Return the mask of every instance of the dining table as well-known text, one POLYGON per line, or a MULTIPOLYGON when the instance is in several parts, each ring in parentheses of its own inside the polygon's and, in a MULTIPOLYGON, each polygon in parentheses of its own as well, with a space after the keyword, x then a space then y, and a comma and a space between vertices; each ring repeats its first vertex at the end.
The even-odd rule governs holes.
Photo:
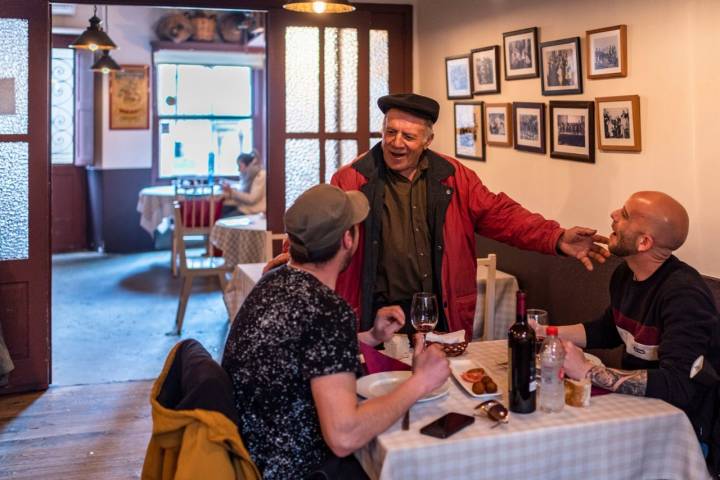
MULTIPOLYGON (((140 214, 140 226, 152 236, 156 230, 162 235, 169 230, 172 223, 173 211, 173 203, 175 199, 175 185, 156 185, 142 188, 138 194, 138 202, 135 210, 140 214)), ((219 185, 215 185, 213 190, 215 195, 219 195, 223 191, 219 185)))
POLYGON ((264 262, 266 255, 266 241, 267 235, 266 228, 267 222, 264 214, 253 214, 222 218, 216 221, 210 232, 210 241, 213 245, 221 250, 226 265, 230 267, 240 264, 259 262, 264 262))
MULTIPOLYGON (((510 413, 509 422, 493 428, 495 422, 483 416, 477 417, 474 423, 448 438, 440 439, 421 434, 420 429, 448 412, 475 415, 480 401, 468 394, 454 378, 450 383, 447 394, 436 399, 416 404, 411 408, 409 431, 402 430, 400 420, 354 454, 370 478, 386 480, 405 479, 495 479, 532 478, 568 480, 587 479, 611 479, 615 480, 656 479, 681 480, 710 478, 699 444, 689 420, 683 411, 661 400, 614 393, 591 397, 589 407, 565 407, 558 413, 546 413, 538 410, 529 414, 510 413)), ((471 342, 463 355, 449 359, 457 365, 481 365, 497 384, 501 402, 507 407, 507 340, 471 342)))
MULTIPOLYGON (((508 273, 496 270, 495 309, 494 327, 491 339, 506 338, 508 329, 515 319, 515 311, 516 293, 519 287, 517 280, 514 276, 508 273)), ((224 298, 230 320, 234 319, 244 300, 261 277, 265 262, 260 263, 235 264, 231 278, 224 292, 224 298)), ((481 307, 484 303, 487 274, 487 268, 479 265, 476 274, 476 282, 478 291, 476 301, 479 308, 476 309, 473 328, 474 338, 481 336, 483 331, 484 311, 481 307)), ((226 265, 233 258, 226 256, 226 265)), ((223 248, 220 244, 216 246, 223 248)))

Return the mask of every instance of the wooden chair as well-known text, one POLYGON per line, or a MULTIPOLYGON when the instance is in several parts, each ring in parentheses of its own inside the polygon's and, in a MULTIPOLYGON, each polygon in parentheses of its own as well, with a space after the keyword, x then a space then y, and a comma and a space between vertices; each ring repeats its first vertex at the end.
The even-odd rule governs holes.
POLYGON ((486 287, 484 301, 484 305, 477 305, 476 309, 483 308, 483 328, 482 337, 485 341, 493 339, 495 308, 496 267, 496 254, 490 254, 486 257, 477 259, 477 266, 485 266, 487 270, 486 287))
POLYGON ((185 237, 191 235, 208 234, 211 227, 205 226, 204 215, 199 212, 203 209, 186 202, 174 202, 174 215, 175 227, 174 238, 177 238, 177 250, 179 258, 179 274, 182 280, 182 285, 176 318, 176 322, 174 334, 179 335, 181 331, 187 304, 192 288, 192 282, 195 277, 217 277, 223 292, 227 283, 226 275, 227 271, 224 264, 224 259, 220 257, 202 256, 188 256, 186 250, 185 237))
POLYGON ((266 231, 265 246, 265 256, 264 261, 268 262, 274 258, 274 249, 273 247, 274 241, 284 241, 286 238, 286 234, 282 233, 274 233, 270 231, 266 231))
MULTIPOLYGON (((193 220, 185 223, 185 234, 203 236, 205 244, 205 255, 211 255, 212 249, 210 242, 210 230, 220 216, 223 198, 215 195, 214 186, 208 182, 206 178, 182 178, 175 182, 175 193, 174 198, 176 202, 181 202, 187 220, 193 220)), ((173 226, 171 258, 171 265, 173 277, 178 275, 178 246, 179 238, 173 226)))

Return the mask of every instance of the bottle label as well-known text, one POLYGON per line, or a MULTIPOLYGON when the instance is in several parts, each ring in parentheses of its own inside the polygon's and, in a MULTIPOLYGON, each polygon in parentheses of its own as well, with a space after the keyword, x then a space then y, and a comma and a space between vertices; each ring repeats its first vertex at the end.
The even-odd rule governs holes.
POLYGON ((530 383, 529 386, 529 391, 532 392, 536 391, 537 387, 537 383, 536 380, 533 379, 530 383))

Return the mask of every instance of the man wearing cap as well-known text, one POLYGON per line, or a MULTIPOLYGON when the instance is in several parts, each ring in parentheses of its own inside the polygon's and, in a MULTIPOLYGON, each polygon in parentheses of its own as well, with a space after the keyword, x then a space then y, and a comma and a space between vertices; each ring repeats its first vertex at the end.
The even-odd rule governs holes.
POLYGON ((548 254, 562 254, 576 258, 592 271, 591 257, 602 264, 609 253, 593 242, 606 240, 591 229, 576 227, 567 230, 535 213, 530 212, 503 193, 494 194, 485 187, 474 172, 455 159, 429 150, 433 137, 432 126, 438 118, 439 104, 432 99, 414 94, 398 94, 381 97, 377 105, 385 113, 382 142, 334 174, 331 182, 344 190, 359 190, 369 199, 370 213, 360 228, 360 245, 347 270, 339 277, 336 289, 354 308, 360 319, 360 330, 370 327, 375 311, 386 305, 400 305, 407 314, 413 293, 419 291, 435 292, 441 305, 438 329, 451 331, 465 329, 467 338, 471 339, 476 299, 476 279, 475 233, 521 248, 548 254))
MULTIPOLYGON (((350 306, 334 291, 338 274, 348 265, 358 246, 358 223, 364 220, 370 210, 365 196, 357 191, 345 191, 323 183, 302 194, 285 214, 285 225, 290 243, 290 262, 264 275, 246 299, 233 323, 225 348, 222 364, 232 380, 243 440, 265 479, 302 479, 316 471, 324 471, 328 478, 366 478, 359 465, 350 454, 395 423, 414 402, 445 382, 449 374, 448 362, 439 346, 416 348, 413 376, 389 394, 358 404, 355 373, 358 369, 358 337, 356 333, 356 317, 350 306)), ((405 322, 402 313, 396 306, 379 310, 372 329, 359 335, 363 342, 373 345, 389 338, 405 322)))

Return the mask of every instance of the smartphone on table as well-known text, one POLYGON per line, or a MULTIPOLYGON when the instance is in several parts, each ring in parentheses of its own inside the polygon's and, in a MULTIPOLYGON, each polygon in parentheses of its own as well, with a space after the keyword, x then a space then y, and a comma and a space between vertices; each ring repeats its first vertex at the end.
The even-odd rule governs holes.
POLYGON ((420 433, 438 438, 446 438, 466 427, 474 423, 475 419, 473 416, 452 412, 446 414, 420 429, 420 433))

